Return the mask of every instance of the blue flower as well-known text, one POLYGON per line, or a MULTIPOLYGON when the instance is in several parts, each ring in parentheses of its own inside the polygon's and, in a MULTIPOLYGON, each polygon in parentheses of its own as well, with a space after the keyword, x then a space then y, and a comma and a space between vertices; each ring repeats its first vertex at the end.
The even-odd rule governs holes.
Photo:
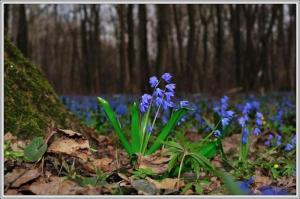
POLYGON ((154 95, 158 97, 163 97, 164 93, 164 91, 162 89, 158 88, 156 88, 154 92, 154 95))
POLYGON ((247 143, 249 131, 248 128, 243 128, 242 133, 242 144, 246 144, 247 143))
POLYGON ((214 133, 215 138, 216 137, 220 137, 221 136, 221 132, 219 130, 215 130, 214 133))
POLYGON ((168 110, 168 108, 170 108, 174 107, 174 106, 173 102, 164 100, 162 104, 162 106, 164 110, 168 110))
POLYGON ((254 180, 254 177, 252 177, 248 180, 243 181, 239 181, 237 182, 242 191, 246 194, 252 194, 252 192, 249 188, 249 186, 253 184, 254 180))
POLYGON ((226 117, 232 118, 234 116, 234 112, 230 110, 225 112, 226 117))
POLYGON ((161 77, 162 79, 168 83, 170 83, 170 81, 172 77, 170 73, 164 73, 161 77))
POLYGON ((240 117, 238 120, 239 123, 242 128, 244 128, 246 125, 246 121, 244 117, 240 117))
POLYGON ((184 100, 182 101, 180 101, 180 107, 182 108, 188 106, 188 101, 184 100))
POLYGON ((288 144, 286 145, 284 150, 287 151, 291 151, 296 145, 296 135, 294 135, 294 136, 288 144))
POLYGON ((175 84, 171 83, 173 84, 168 84, 166 85, 166 89, 171 92, 174 92, 175 86, 176 88, 175 84))
POLYGON ((158 84, 158 80, 156 76, 152 76, 152 78, 151 76, 149 82, 151 87, 156 87, 158 84))
POLYGON ((174 96, 174 93, 172 92, 165 92, 165 94, 166 100, 170 101, 172 99, 170 98, 174 96))
POLYGON ((142 97, 142 100, 140 104, 140 111, 142 112, 146 112, 148 109, 149 108, 152 97, 152 96, 148 94, 144 94, 142 97))
POLYGON ((153 129, 149 123, 146 128, 147 133, 151 134, 153 130, 153 129))
POLYGON ((257 136, 258 135, 262 132, 261 131, 259 128, 255 127, 253 131, 253 134, 257 136))
POLYGON ((163 102, 163 99, 160 97, 156 97, 155 100, 155 104, 158 108, 163 102))
POLYGON ((277 146, 281 145, 282 141, 281 142, 282 136, 280 135, 276 135, 275 140, 276 138, 276 146, 277 146))
POLYGON ((285 190, 277 187, 269 186, 262 186, 264 187, 260 187, 259 189, 262 195, 288 195, 289 193, 285 190))
POLYGON ((229 123, 230 122, 229 118, 223 118, 221 119, 222 127, 226 127, 229 123))
POLYGON ((121 116, 126 115, 128 110, 127 111, 127 106, 124 104, 118 104, 118 106, 116 108, 116 113, 121 116))

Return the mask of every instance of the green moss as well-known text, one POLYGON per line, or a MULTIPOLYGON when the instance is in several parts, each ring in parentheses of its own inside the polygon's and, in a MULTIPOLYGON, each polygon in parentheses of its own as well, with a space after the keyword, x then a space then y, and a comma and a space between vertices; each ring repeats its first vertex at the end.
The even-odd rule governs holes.
POLYGON ((47 126, 50 126, 51 122, 54 122, 57 127, 66 128, 71 128, 74 130, 81 131, 85 128, 77 119, 74 115, 67 111, 63 105, 59 100, 57 95, 40 70, 27 59, 22 54, 10 41, 5 40, 4 76, 4 128, 5 132, 10 132, 22 138, 26 137, 27 138, 35 136, 45 135, 47 126))

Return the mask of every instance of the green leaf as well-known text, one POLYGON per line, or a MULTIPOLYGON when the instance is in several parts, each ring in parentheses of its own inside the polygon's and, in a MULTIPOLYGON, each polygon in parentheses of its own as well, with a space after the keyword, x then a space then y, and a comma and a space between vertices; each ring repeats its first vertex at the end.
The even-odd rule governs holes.
POLYGON ((189 182, 191 183, 186 184, 184 188, 182 189, 181 193, 184 194, 193 186, 193 182, 189 182))
POLYGON ((140 132, 141 132, 140 141, 140 148, 139 150, 142 154, 142 152, 144 148, 145 143, 146 145, 145 140, 146 142, 145 135, 146 129, 149 122, 150 110, 152 108, 149 108, 147 112, 143 115, 141 123, 140 132))
POLYGON ((131 139, 132 149, 134 153, 138 152, 140 148, 140 140, 139 123, 139 113, 138 108, 135 102, 131 108, 131 139))
POLYGON ((35 137, 31 142, 29 145, 28 144, 24 150, 24 156, 26 161, 31 162, 35 162, 41 159, 45 152, 46 152, 47 148, 47 146, 44 142, 42 137, 35 137))
POLYGON ((113 110, 112 109, 107 101, 99 97, 98 96, 98 101, 101 106, 104 110, 108 118, 111 122, 120 140, 122 145, 129 155, 132 155, 133 153, 132 149, 127 139, 121 129, 119 122, 116 117, 113 110))
POLYGON ((211 171, 214 171, 215 169, 214 167, 205 156, 201 155, 203 154, 190 153, 189 156, 193 157, 196 160, 205 168, 211 171))
POLYGON ((181 145, 176 142, 172 141, 165 141, 164 144, 171 147, 175 148, 181 151, 185 150, 184 149, 181 145))
POLYGON ((217 148, 215 143, 211 142, 212 143, 205 144, 199 149, 199 153, 206 157, 206 158, 210 158, 209 159, 215 156, 217 152, 217 148))
POLYGON ((189 109, 183 108, 174 112, 171 116, 171 117, 168 122, 164 127, 156 139, 153 144, 150 148, 146 153, 146 155, 152 154, 154 152, 162 145, 162 143, 167 137, 173 128, 181 118, 187 111, 189 109))
POLYGON ((245 194, 234 180, 234 178, 228 173, 227 173, 220 171, 215 171, 216 175, 223 181, 225 186, 229 193, 229 194, 236 195, 243 195, 245 194))
POLYGON ((200 167, 198 161, 194 160, 196 159, 191 159, 191 166, 196 175, 197 178, 199 178, 200 174, 200 167))
POLYGON ((203 194, 203 190, 201 184, 202 183, 195 183, 195 189, 196 193, 200 195, 203 194))
POLYGON ((168 172, 170 172, 175 165, 180 154, 179 153, 175 153, 171 155, 171 158, 168 164, 168 172))

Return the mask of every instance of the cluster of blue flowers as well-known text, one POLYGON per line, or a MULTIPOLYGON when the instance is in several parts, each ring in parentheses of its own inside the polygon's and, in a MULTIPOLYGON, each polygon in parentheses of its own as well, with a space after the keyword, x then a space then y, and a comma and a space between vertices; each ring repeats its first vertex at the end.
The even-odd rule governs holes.
POLYGON ((249 122, 250 124, 250 115, 254 113, 255 113, 255 124, 252 132, 254 135, 258 135, 261 133, 261 129, 263 122, 263 117, 262 113, 258 111, 259 107, 259 103, 257 101, 253 101, 251 102, 247 102, 243 108, 241 117, 239 117, 238 122, 239 124, 242 128, 242 143, 246 145, 249 133, 249 129, 247 126, 249 122))
POLYGON ((290 151, 295 148, 296 144, 296 135, 294 135, 290 142, 286 145, 284 150, 286 151, 290 151))
MULTIPOLYGON (((153 92, 152 95, 148 94, 144 94, 141 99, 140 106, 140 111, 144 113, 144 112, 148 111, 148 110, 152 104, 153 104, 159 108, 162 107, 165 111, 169 109, 170 108, 174 108, 175 104, 173 99, 175 95, 175 90, 176 86, 173 82, 172 84, 171 81, 172 77, 170 73, 164 73, 161 77, 160 81, 156 76, 154 76, 150 77, 149 83, 152 88, 153 88, 153 92), (164 89, 162 89, 158 87, 161 81, 162 79, 166 84, 164 89)), ((188 101, 183 100, 185 101, 180 101, 180 107, 184 107, 188 106, 188 101)))
MULTIPOLYGON (((223 96, 220 101, 220 105, 213 108, 215 113, 217 113, 219 115, 222 126, 222 130, 223 129, 228 126, 234 115, 234 111, 227 109, 229 108, 229 104, 228 103, 229 99, 227 96, 223 96)), ((220 137, 221 136, 221 132, 219 130, 215 130, 214 134, 216 137, 220 137)))
MULTIPOLYGON (((273 186, 262 186, 257 189, 260 191, 260 195, 288 195, 289 193, 284 189, 279 187, 273 186)), ((253 190, 251 190, 251 186, 253 185, 255 176, 254 176, 247 180, 237 182, 240 188, 245 194, 250 195, 255 195, 255 194, 253 190)))
POLYGON ((271 134, 269 134, 267 139, 264 143, 265 145, 269 147, 274 146, 278 147, 279 146, 282 144, 282 136, 278 134, 275 135, 275 137, 271 134))

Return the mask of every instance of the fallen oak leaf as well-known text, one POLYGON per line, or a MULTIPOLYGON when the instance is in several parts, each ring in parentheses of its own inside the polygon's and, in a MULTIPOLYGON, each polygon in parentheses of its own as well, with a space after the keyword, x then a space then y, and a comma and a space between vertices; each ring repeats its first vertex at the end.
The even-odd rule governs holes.
POLYGON ((53 153, 60 154, 60 153, 65 154, 82 159, 83 160, 87 161, 91 153, 89 150, 89 145, 88 140, 84 139, 77 140, 71 139, 65 139, 61 138, 61 139, 56 140, 49 145, 48 150, 49 153, 53 153))
MULTIPOLYGON (((169 189, 173 190, 177 189, 178 185, 176 184, 178 184, 178 180, 177 179, 169 178, 165 178, 160 181, 154 180, 148 177, 146 177, 146 179, 155 185, 157 189, 169 189)), ((179 188, 184 186, 184 182, 182 181, 180 181, 179 188)))
POLYGON ((4 177, 4 182, 5 186, 8 186, 16 180, 22 175, 26 172, 26 169, 22 168, 17 168, 15 169, 11 172, 6 174, 4 177))
POLYGON ((162 151, 157 151, 157 152, 148 156, 146 156, 138 155, 137 164, 137 168, 148 169, 152 170, 154 174, 161 174, 165 173, 168 169, 168 163, 170 160, 170 156, 165 154, 163 155, 162 156, 162 151))
POLYGON ((19 187, 24 184, 30 181, 39 177, 40 175, 41 177, 41 171, 37 168, 35 168, 27 171, 22 175, 14 182, 12 183, 11 187, 15 187, 13 188, 19 187))
POLYGON ((54 176, 51 176, 48 182, 35 182, 29 186, 28 185, 27 190, 37 195, 70 195, 89 194, 94 195, 102 193, 100 188, 81 187, 75 182, 71 180, 66 180, 63 178, 58 177, 54 176))
POLYGON ((82 134, 79 133, 71 130, 63 129, 59 129, 58 127, 57 131, 60 133, 63 133, 71 137, 76 136, 84 137, 82 135, 82 134))

